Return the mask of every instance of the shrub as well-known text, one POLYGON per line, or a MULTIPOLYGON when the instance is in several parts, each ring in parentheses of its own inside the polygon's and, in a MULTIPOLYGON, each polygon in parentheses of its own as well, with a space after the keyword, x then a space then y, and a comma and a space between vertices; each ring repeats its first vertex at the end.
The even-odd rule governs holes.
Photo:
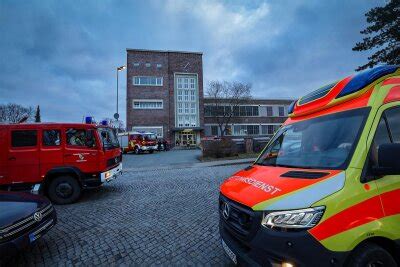
POLYGON ((236 143, 230 139, 226 138, 224 138, 220 140, 204 140, 202 145, 203 149, 203 157, 208 157, 219 158, 235 156, 237 155, 236 143))

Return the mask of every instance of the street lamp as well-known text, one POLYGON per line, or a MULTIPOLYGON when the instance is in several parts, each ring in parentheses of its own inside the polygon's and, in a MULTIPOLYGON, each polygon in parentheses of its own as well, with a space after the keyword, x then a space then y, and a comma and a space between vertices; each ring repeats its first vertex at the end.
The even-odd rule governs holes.
POLYGON ((116 114, 114 114, 114 117, 117 121, 119 118, 119 112, 118 107, 119 91, 118 93, 119 89, 119 72, 124 70, 126 67, 124 64, 123 66, 117 67, 117 95, 116 110, 116 114))

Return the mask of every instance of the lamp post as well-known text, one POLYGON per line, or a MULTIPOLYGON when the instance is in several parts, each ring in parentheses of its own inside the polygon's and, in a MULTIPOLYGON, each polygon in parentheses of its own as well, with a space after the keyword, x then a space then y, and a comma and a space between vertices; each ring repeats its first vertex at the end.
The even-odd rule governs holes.
POLYGON ((114 114, 114 118, 116 119, 116 122, 119 118, 119 112, 118 114, 119 110, 118 107, 119 101, 118 103, 119 99, 119 72, 125 69, 126 67, 124 64, 123 66, 117 67, 117 92, 116 109, 116 114, 114 114))

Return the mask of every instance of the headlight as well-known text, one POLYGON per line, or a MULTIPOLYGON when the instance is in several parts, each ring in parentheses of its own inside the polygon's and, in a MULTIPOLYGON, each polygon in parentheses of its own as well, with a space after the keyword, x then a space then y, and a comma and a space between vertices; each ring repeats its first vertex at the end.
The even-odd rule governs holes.
POLYGON ((277 212, 265 213, 262 222, 262 226, 269 228, 293 228, 298 229, 311 228, 317 224, 320 220, 325 210, 325 207, 316 207, 312 208, 302 209, 297 210, 281 211, 277 212))

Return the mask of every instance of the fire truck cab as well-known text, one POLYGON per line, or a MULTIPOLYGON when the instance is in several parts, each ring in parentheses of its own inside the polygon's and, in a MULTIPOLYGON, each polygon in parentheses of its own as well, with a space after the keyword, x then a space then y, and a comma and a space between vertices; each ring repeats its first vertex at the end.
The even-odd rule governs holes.
POLYGON ((100 186, 104 182, 114 179, 117 175, 122 173, 122 155, 115 131, 111 127, 88 124, 51 123, 34 123, 30 124, 0 124, 0 189, 7 190, 30 190, 34 193, 42 193, 46 195, 54 202, 58 204, 66 204, 74 202, 79 198, 83 189, 100 186))

